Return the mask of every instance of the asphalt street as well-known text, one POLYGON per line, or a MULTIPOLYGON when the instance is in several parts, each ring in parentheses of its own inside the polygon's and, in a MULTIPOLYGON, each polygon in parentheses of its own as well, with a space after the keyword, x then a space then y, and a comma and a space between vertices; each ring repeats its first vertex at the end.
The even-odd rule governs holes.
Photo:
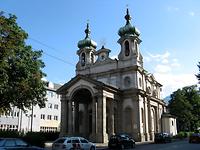
MULTIPOLYGON (((139 144, 135 146, 137 147, 132 150, 200 150, 200 142, 199 144, 193 143, 192 144, 187 141, 189 140, 182 140, 180 141, 175 141, 170 143, 158 144, 151 143, 139 144)), ((103 146, 101 147, 97 146, 97 150, 108 150, 107 146, 103 146)), ((45 148, 48 150, 51 150, 51 146, 49 146, 45 148)))

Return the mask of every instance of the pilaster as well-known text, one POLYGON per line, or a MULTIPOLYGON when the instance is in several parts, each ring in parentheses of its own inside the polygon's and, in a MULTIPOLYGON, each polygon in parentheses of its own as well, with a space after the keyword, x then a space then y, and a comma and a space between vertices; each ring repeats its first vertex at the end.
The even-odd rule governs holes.
POLYGON ((72 114, 73 116, 72 109, 72 101, 73 100, 69 99, 68 108, 69 108, 68 115, 68 131, 69 135, 72 135, 73 129, 73 118, 72 114))
POLYGON ((68 115, 67 117, 68 111, 68 103, 66 95, 62 94, 64 95, 61 95, 61 127, 60 136, 64 136, 67 135, 67 130, 68 124, 67 126, 68 120, 68 115))

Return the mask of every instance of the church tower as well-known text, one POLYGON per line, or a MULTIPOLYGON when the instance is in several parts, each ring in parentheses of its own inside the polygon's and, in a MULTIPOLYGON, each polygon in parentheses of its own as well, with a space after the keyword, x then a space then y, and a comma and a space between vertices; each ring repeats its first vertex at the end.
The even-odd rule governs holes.
POLYGON ((76 66, 76 70, 82 70, 87 68, 93 64, 95 60, 95 55, 97 44, 92 40, 91 39, 89 36, 91 31, 90 31, 89 27, 89 23, 87 23, 87 26, 85 30, 86 37, 82 40, 81 39, 78 43, 78 45, 79 51, 78 49, 77 54, 79 57, 79 61, 76 66))
POLYGON ((127 13, 125 17, 126 21, 126 25, 125 26, 120 28, 118 32, 119 37, 120 35, 120 40, 119 38, 118 42, 121 46, 121 50, 118 56, 119 61, 129 61, 133 62, 130 64, 135 65, 142 67, 143 67, 143 59, 141 53, 140 55, 139 46, 140 42, 141 44, 141 39, 139 37, 140 33, 138 29, 136 27, 132 26, 130 20, 131 22, 131 17, 129 13, 129 11, 127 8, 127 13))

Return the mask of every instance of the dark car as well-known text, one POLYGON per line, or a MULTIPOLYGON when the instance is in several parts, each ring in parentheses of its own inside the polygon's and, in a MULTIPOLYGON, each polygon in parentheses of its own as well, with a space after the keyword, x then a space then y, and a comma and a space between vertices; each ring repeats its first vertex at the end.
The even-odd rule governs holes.
POLYGON ((135 142, 132 137, 126 134, 115 134, 117 135, 112 135, 109 140, 108 144, 108 148, 111 149, 116 149, 114 148, 119 149, 134 148, 135 146, 135 142))
POLYGON ((37 146, 32 146, 24 141, 18 138, 0 138, 0 150, 44 150, 44 148, 36 147, 37 146))
POLYGON ((173 141, 172 140, 172 138, 170 134, 166 133, 155 133, 154 142, 157 143, 165 143, 173 141))
POLYGON ((200 143, 200 133, 194 133, 190 135, 189 138, 189 143, 200 143))

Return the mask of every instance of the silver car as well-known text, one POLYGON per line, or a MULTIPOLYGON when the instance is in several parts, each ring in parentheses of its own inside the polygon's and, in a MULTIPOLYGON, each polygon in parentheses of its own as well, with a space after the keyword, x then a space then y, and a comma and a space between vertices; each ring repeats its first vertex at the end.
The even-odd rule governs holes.
POLYGON ((94 143, 90 142, 86 139, 82 137, 63 137, 59 138, 53 142, 52 146, 52 150, 76 150, 74 149, 83 150, 96 150, 96 147, 94 143))

